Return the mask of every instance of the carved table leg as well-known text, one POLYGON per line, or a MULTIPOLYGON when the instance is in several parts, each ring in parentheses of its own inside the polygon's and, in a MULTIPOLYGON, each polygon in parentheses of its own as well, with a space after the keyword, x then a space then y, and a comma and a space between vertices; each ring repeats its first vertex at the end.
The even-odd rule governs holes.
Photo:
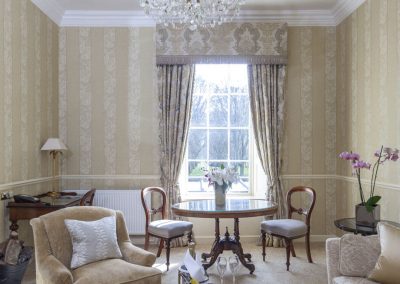
POLYGON ((212 252, 210 254, 210 261, 207 263, 203 263, 203 266, 205 270, 206 270, 214 264, 217 259, 219 255, 223 253, 224 248, 223 244, 219 242, 212 248, 212 252))
POLYGON ((203 253, 202 257, 204 261, 208 258, 211 260, 207 263, 202 263, 205 270, 214 264, 220 254, 222 254, 224 250, 230 250, 237 255, 240 261, 250 272, 251 275, 254 271, 256 267, 251 263, 251 254, 245 254, 242 247, 240 242, 239 223, 239 219, 235 217, 234 228, 234 234, 235 235, 231 236, 228 231, 227 227, 225 235, 222 239, 220 236, 219 224, 219 220, 217 217, 215 220, 215 239, 210 253, 203 253))
POLYGON ((215 239, 210 253, 202 253, 201 258, 202 256, 203 261, 206 261, 206 259, 211 257, 213 254, 213 252, 218 243, 220 239, 219 221, 219 218, 215 218, 215 239))
POLYGON ((250 253, 244 253, 240 242, 239 225, 239 219, 237 218, 235 218, 234 228, 235 232, 235 238, 238 244, 240 251, 244 258, 247 258, 249 262, 251 261, 251 257, 252 257, 250 253))
POLYGON ((206 260, 206 258, 211 258, 209 262, 203 264, 204 269, 206 270, 214 264, 220 254, 222 254, 224 249, 223 243, 220 239, 219 220, 217 217, 215 220, 215 240, 214 242, 210 253, 203 253, 202 256, 203 260, 206 260))
POLYGON ((247 253, 245 254, 242 247, 240 242, 239 223, 239 219, 235 217, 234 228, 234 233, 236 246, 234 246, 233 251, 238 257, 240 261, 243 265, 244 266, 250 270, 250 274, 254 273, 255 267, 253 264, 249 263, 251 260, 251 254, 247 253), (246 260, 247 257, 248 261, 248 263, 246 260))

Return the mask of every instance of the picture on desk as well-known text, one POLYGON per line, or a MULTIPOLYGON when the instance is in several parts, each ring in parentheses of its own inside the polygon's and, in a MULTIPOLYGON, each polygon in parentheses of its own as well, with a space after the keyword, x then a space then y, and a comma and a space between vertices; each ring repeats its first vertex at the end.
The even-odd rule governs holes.
POLYGON ((40 199, 36 197, 28 195, 22 194, 20 195, 15 195, 14 197, 14 201, 17 203, 39 203, 40 201, 40 199))

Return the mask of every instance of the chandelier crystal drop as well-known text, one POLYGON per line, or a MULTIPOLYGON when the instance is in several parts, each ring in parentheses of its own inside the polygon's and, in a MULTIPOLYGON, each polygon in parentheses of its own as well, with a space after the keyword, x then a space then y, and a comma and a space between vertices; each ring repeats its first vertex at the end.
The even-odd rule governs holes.
POLYGON ((232 20, 236 16, 239 14, 240 5, 242 5, 245 0, 140 0, 141 7, 143 7, 146 14, 154 18, 158 24, 162 24, 166 26, 171 26, 175 28, 179 25, 189 26, 189 28, 194 29, 198 27, 213 27, 232 20))

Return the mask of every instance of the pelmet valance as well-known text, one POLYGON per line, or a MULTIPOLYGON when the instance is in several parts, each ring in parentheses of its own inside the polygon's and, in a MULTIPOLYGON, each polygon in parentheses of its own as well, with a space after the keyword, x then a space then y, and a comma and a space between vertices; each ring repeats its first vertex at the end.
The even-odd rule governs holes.
POLYGON ((176 29, 168 28, 158 25, 157 28, 157 64, 185 64, 208 63, 233 63, 256 64, 287 64, 287 24, 283 23, 226 23, 211 29, 203 28, 192 30, 188 28, 176 29))

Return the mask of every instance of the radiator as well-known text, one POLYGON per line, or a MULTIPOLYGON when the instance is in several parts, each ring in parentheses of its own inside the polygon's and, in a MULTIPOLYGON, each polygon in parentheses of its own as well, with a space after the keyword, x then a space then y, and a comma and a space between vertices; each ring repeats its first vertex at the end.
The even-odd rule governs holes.
MULTIPOLYGON (((127 228, 130 235, 145 235, 145 215, 141 200, 141 190, 129 190, 96 190, 95 197, 94 196, 93 206, 105 207, 110 209, 122 211, 124 215, 127 228)), ((70 192, 76 192, 83 195, 88 190, 63 190, 70 192)))

